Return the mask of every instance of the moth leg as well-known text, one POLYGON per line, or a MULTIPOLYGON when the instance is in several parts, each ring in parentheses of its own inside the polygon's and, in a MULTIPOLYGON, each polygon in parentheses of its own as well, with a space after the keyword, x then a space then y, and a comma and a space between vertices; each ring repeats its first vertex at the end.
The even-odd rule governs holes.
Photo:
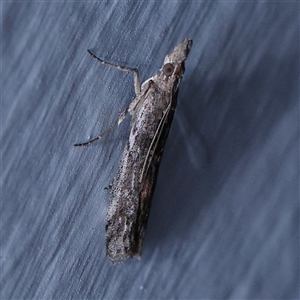
POLYGON ((86 142, 74 144, 74 146, 87 146, 94 142, 95 141, 102 138, 105 135, 111 130, 113 129, 115 125, 119 125, 125 118, 128 111, 128 108, 126 108, 120 115, 118 119, 114 122, 103 132, 98 136, 86 142))
POLYGON ((112 184, 107 185, 109 186, 104 187, 105 190, 109 190, 112 189, 112 184))
POLYGON ((150 88, 153 84, 153 82, 152 80, 148 80, 143 83, 143 93, 142 93, 133 100, 130 104, 128 108, 128 112, 132 115, 134 114, 134 112, 138 106, 141 100, 147 97, 148 92, 150 88))
MULTIPOLYGON (((119 66, 105 61, 98 57, 90 50, 88 50, 88 52, 91 56, 95 58, 103 64, 109 66, 114 67, 122 71, 133 72, 134 74, 134 82, 136 97, 137 98, 134 98, 139 100, 139 96, 141 92, 141 87, 138 70, 136 68, 132 68, 125 66, 119 66)), ((102 138, 105 135, 111 130, 113 129, 115 125, 119 125, 125 119, 126 115, 129 110, 128 106, 120 115, 119 119, 114 122, 103 132, 98 136, 86 142, 74 144, 74 146, 87 146, 94 142, 95 141, 102 138)))
POLYGON ((141 84, 140 82, 138 69, 125 66, 121 66, 110 63, 103 60, 95 55, 91 50, 87 50, 90 55, 95 58, 103 64, 112 67, 116 68, 119 70, 127 72, 133 72, 134 74, 134 84, 135 92, 136 96, 140 95, 141 91, 141 84))

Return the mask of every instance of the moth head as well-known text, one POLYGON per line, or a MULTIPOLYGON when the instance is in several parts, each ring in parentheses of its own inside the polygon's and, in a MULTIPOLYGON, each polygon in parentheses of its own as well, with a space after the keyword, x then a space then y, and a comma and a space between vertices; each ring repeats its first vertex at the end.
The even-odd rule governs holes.
POLYGON ((165 76, 166 75, 168 77, 169 77, 173 74, 174 70, 174 65, 171 63, 167 63, 163 66, 162 70, 165 76))
POLYGON ((192 40, 185 39, 174 48, 173 52, 166 56, 164 62, 162 69, 163 74, 168 77, 173 76, 171 75, 176 74, 180 76, 184 73, 184 62, 186 59, 189 53, 192 46, 192 40))
POLYGON ((172 52, 165 57, 164 64, 165 65, 169 63, 175 64, 179 64, 183 63, 186 59, 189 53, 192 46, 192 40, 186 39, 185 39, 177 45, 172 52))

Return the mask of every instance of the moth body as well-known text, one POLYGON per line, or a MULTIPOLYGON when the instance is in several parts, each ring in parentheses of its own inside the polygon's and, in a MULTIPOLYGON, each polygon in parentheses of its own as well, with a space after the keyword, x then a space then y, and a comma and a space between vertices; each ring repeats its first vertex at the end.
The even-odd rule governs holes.
POLYGON ((113 180, 106 220, 106 238, 107 254, 112 262, 122 262, 128 258, 135 256, 140 257, 151 204, 151 200, 157 176, 160 161, 176 106, 178 90, 184 71, 184 64, 192 45, 192 40, 185 39, 176 46, 172 53, 166 56, 162 67, 159 72, 142 84, 140 92, 130 105, 128 110, 132 117, 130 134, 123 153, 118 170, 113 180))

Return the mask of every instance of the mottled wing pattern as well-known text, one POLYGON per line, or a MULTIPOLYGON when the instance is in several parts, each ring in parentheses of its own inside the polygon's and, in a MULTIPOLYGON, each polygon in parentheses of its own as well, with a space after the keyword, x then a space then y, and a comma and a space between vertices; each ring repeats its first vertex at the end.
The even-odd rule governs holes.
POLYGON ((170 128, 173 118, 177 102, 177 98, 178 90, 172 98, 171 106, 168 113, 165 120, 161 125, 159 129, 157 143, 155 143, 155 147, 153 149, 149 149, 149 151, 153 151, 153 155, 149 156, 147 163, 149 166, 141 184, 139 208, 138 208, 136 232, 135 235, 136 247, 134 255, 141 256, 144 237, 146 229, 151 206, 151 201, 159 169, 160 162, 163 152, 166 140, 168 136, 170 128))

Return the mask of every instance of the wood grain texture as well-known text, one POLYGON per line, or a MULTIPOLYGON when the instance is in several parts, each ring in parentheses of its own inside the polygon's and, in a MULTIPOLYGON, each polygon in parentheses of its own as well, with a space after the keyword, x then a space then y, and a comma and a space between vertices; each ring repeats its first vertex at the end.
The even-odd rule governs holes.
POLYGON ((112 1, 95 3, 25 2, 1 2, 2 20, 1 181, 1 299, 166 299, 175 298, 294 299, 299 297, 299 46, 299 3, 251 2, 147 1, 112 1), (179 94, 176 113, 166 146, 158 177, 141 261, 134 259, 123 265, 113 267, 105 256, 105 218, 109 194, 104 188, 111 182, 116 171, 129 130, 129 118, 102 140, 84 149, 75 149, 72 144, 98 134, 112 122, 134 97, 133 76, 97 64, 86 52, 90 49, 105 60, 138 68, 143 81, 155 73, 166 53, 184 37, 194 39, 193 49, 186 63, 186 71, 179 94))

